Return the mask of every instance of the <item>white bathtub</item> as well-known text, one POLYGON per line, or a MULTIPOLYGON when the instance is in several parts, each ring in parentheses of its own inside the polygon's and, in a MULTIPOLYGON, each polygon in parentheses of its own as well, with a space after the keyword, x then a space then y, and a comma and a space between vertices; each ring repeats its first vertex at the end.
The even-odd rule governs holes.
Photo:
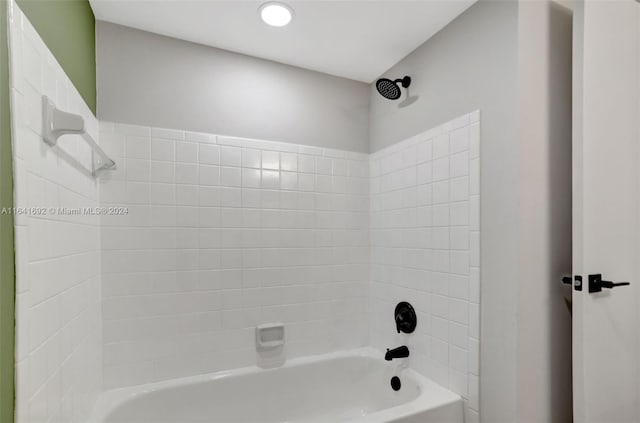
POLYGON ((369 423, 397 422, 406 423, 463 423, 463 405, 460 397, 410 369, 398 370, 397 362, 385 362, 382 353, 369 349, 351 351, 290 360, 282 368, 272 369, 246 368, 108 391, 98 401, 91 422, 100 423, 178 423, 197 422, 220 423, 252 423, 301 422, 336 423, 348 422, 369 423), (403 387, 398 391, 391 390, 390 379, 396 375, 400 377, 403 387))

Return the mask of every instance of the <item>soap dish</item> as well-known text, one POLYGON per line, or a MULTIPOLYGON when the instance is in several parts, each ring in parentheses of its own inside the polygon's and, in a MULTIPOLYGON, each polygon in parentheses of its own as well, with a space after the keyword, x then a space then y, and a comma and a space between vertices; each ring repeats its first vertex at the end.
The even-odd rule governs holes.
POLYGON ((284 325, 281 323, 271 323, 269 324, 263 324, 256 327, 256 349, 261 351, 274 349, 284 345, 284 325))

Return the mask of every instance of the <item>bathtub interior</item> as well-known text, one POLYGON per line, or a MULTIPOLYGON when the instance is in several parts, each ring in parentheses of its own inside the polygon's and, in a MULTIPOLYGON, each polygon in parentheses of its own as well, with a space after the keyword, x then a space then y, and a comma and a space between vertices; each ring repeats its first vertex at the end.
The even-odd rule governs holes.
POLYGON ((199 380, 186 379, 174 384, 139 390, 127 400, 116 406, 102 418, 101 423, 180 422, 192 422, 217 421, 229 423, 262 422, 266 423, 308 421, 338 422, 351 420, 413 401, 420 395, 421 389, 416 380, 394 365, 386 365, 372 356, 354 355, 315 361, 298 360, 295 364, 276 369, 262 369, 252 368, 218 374, 199 380), (402 388, 395 392, 390 385, 390 378, 398 374, 402 380, 402 388))

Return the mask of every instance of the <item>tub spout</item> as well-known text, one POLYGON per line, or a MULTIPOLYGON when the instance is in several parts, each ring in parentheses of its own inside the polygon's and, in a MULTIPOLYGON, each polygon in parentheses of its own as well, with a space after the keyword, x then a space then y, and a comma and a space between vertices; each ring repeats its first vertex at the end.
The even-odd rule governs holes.
POLYGON ((404 358, 409 356, 409 350, 407 346, 401 346, 391 350, 387 349, 387 351, 385 355, 385 360, 388 361, 399 358, 404 358))

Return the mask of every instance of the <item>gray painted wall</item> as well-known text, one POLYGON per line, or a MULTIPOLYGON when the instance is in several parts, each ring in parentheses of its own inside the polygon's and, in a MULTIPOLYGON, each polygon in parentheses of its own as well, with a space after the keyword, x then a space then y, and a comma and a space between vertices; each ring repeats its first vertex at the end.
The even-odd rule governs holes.
POLYGON ((256 138, 365 152, 369 150, 368 130, 369 84, 319 73, 137 30, 105 22, 97 22, 97 58, 98 100, 97 115, 99 119, 143 125, 166 127, 243 137, 256 138))
POLYGON ((475 109, 481 110, 481 234, 482 267, 480 411, 484 422, 516 422, 517 356, 518 207, 517 79, 518 5, 515 1, 480 1, 387 72, 385 76, 396 78, 407 74, 412 76, 411 96, 420 97, 408 107, 383 99, 372 87, 371 94, 370 128, 371 150, 375 151, 475 109))

